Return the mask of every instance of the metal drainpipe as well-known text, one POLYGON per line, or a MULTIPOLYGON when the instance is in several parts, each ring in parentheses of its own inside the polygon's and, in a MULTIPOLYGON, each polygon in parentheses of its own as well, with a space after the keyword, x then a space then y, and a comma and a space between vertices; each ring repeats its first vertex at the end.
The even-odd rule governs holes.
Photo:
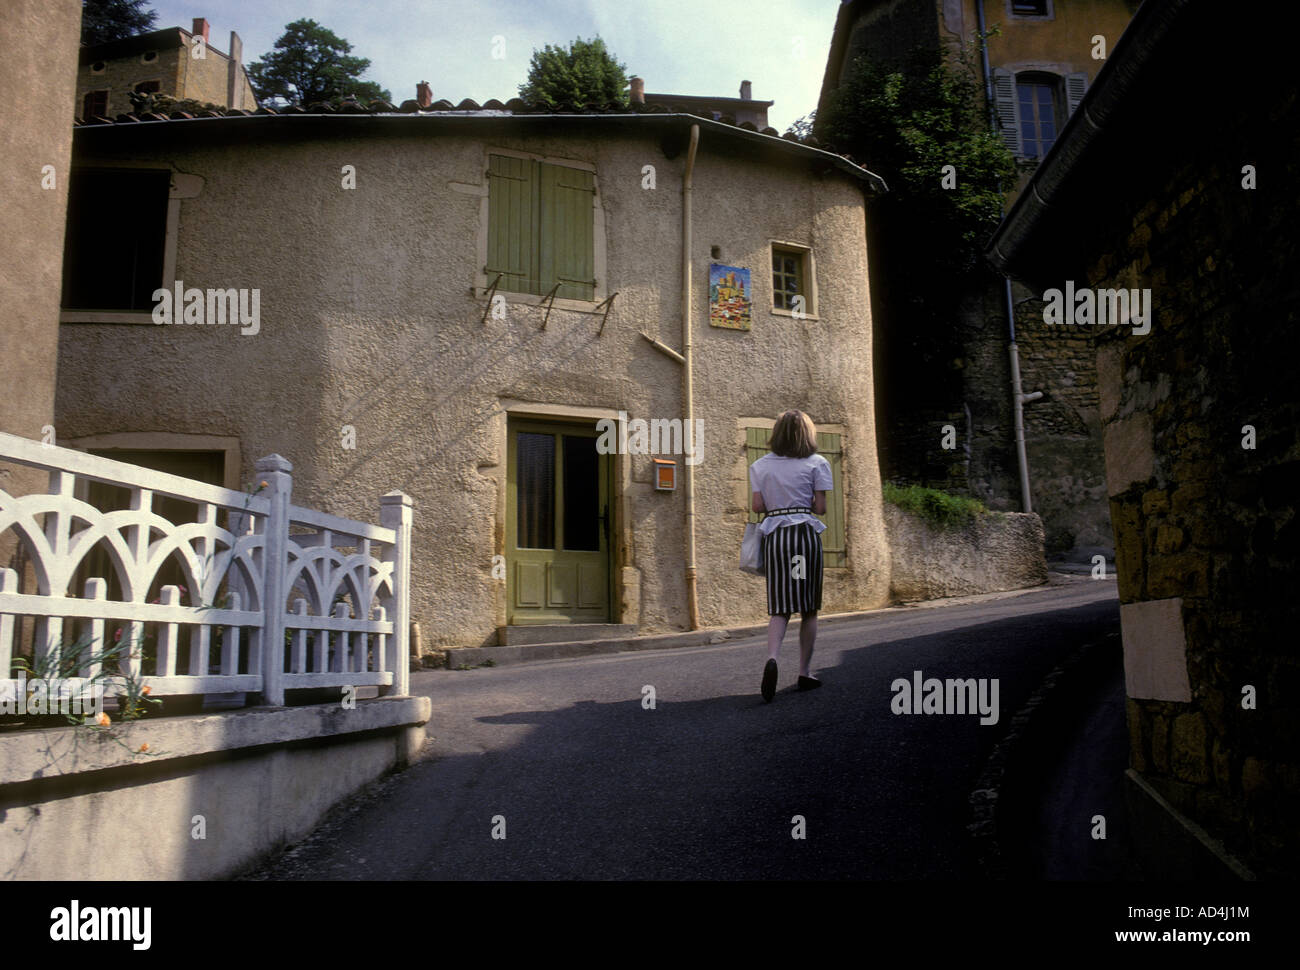
MULTIPOLYGON (((690 132, 690 141, 683 184, 682 301, 683 390, 685 426, 690 434, 694 434, 692 314, 692 270, 691 257, 693 242, 692 219, 692 178, 700 131, 698 124, 692 124, 690 132)), ((700 629, 697 589, 694 479, 694 464, 684 461, 686 549, 685 576, 690 631, 700 629)))
POLYGON ((1008 322, 1010 330, 1009 354, 1013 403, 1015 436, 1022 496, 1023 512, 1033 512, 1026 451, 1023 415, 1023 404, 1042 398, 1042 393, 1037 391, 1030 394, 1023 394, 1022 387, 1017 344, 1015 338, 1015 328, 1010 279, 1004 277, 1004 293, 1008 314, 1008 322))
MULTIPOLYGON (((1015 436, 1023 510, 1027 513, 1032 512, 1032 501, 1024 433, 1023 404, 1042 398, 1041 391, 1025 395, 1021 384, 1018 350, 1015 335, 1014 307, 1010 279, 1004 275, 1004 302, 1008 325, 1009 339, 1008 349, 1010 362, 1015 436)), ((984 0, 976 0, 977 23, 980 36, 982 69, 984 77, 986 97, 991 123, 995 133, 998 129, 985 29, 984 0)))

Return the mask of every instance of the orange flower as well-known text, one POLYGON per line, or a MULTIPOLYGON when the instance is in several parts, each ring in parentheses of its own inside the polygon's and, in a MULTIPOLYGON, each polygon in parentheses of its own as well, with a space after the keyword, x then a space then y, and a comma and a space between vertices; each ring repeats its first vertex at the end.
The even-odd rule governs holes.
POLYGON ((262 489, 269 487, 268 482, 264 480, 259 483, 259 488, 264 488, 262 489))
POLYGON ((110 725, 111 719, 106 712, 100 712, 96 719, 96 723, 101 726, 106 727, 110 725))
POLYGON ((138 753, 143 753, 149 751, 149 745, 147 742, 141 744, 140 748, 138 749, 138 753))
POLYGON ((151 693, 151 685, 144 685, 141 690, 141 695, 147 695, 151 693))

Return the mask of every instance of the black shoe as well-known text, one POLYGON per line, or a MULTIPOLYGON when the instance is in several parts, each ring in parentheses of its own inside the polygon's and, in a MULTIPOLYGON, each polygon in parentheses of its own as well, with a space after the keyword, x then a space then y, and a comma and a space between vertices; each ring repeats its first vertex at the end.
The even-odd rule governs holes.
POLYGON ((812 677, 807 677, 800 675, 797 684, 797 690, 802 691, 812 690, 821 687, 822 683, 819 679, 812 677))
POLYGON ((769 659, 764 668, 761 686, 761 693, 765 702, 770 702, 774 696, 778 673, 777 663, 774 659, 769 659))

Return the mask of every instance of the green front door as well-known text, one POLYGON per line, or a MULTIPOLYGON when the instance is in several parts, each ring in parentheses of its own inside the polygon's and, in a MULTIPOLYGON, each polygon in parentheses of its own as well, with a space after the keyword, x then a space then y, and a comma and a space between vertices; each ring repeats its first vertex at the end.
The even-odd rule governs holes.
POLYGON ((507 582, 508 624, 581 622, 599 623, 610 622, 610 584, 611 464, 608 455, 598 454, 596 426, 513 420, 508 424, 507 582))

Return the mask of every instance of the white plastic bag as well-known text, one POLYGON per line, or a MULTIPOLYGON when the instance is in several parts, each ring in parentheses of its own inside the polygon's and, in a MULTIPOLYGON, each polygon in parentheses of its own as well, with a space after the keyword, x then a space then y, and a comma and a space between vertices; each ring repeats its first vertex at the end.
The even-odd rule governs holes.
POLYGON ((754 523, 747 523, 741 545, 740 566, 742 571, 755 575, 764 575, 765 571, 762 556, 762 549, 761 536, 758 525, 754 523))

